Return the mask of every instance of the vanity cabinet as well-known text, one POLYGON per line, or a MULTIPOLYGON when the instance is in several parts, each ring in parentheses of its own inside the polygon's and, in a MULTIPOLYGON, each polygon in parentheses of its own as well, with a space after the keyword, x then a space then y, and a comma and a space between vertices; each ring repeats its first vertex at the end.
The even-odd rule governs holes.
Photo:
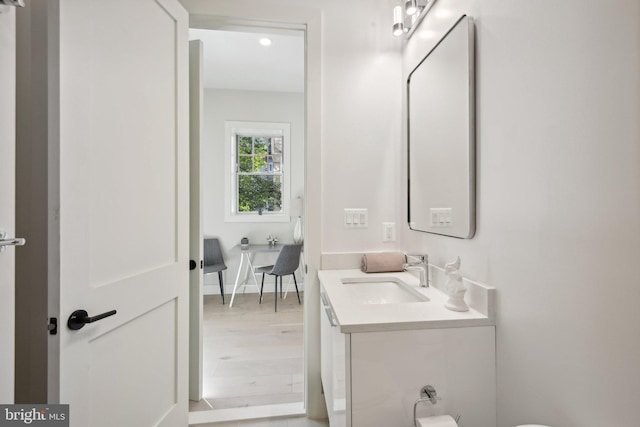
POLYGON ((346 380, 347 364, 346 349, 350 347, 349 342, 350 334, 340 333, 335 315, 327 300, 326 294, 322 291, 321 296, 321 376, 327 409, 331 427, 347 427, 346 414, 346 380))
POLYGON ((454 416, 461 415, 460 427, 496 427, 495 326, 472 326, 360 331, 342 332, 337 317, 332 312, 331 300, 321 286, 321 376, 331 427, 413 427, 413 407, 423 385, 433 385, 440 400, 435 404, 419 403, 418 417, 448 414, 454 416))

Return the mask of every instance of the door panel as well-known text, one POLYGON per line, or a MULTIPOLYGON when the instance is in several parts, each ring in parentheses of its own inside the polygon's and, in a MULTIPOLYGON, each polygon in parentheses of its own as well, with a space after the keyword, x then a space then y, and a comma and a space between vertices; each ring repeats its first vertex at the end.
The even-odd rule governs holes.
MULTIPOLYGON (((0 123, 0 158, 2 162, 0 166, 0 231, 6 231, 9 237, 15 237, 15 84, 15 9, 0 5, 0 65, 0 123)), ((9 247, 0 254, 0 403, 14 403, 14 338, 15 252, 20 248, 9 247)))
MULTIPOLYGON (((74 227, 81 223, 89 234, 90 282, 93 286, 105 285, 137 273, 171 264, 177 259, 176 174, 177 136, 176 129, 176 22, 162 5, 152 0, 131 2, 125 0, 102 2, 77 0, 61 3, 61 18, 60 53, 64 72, 61 76, 61 134, 64 144, 61 148, 61 196, 81 194, 87 197, 77 199, 72 213, 78 213, 78 218, 73 220, 74 227), (103 243, 116 237, 122 241, 117 251, 103 243)), ((84 251, 87 247, 75 246, 78 251, 84 251)))
POLYGON ((76 309, 84 309, 92 316, 115 309, 117 314, 73 331, 63 326, 60 335, 60 402, 71 404, 71 426, 174 426, 187 424, 187 401, 189 190, 187 12, 174 0, 66 0, 57 2, 59 10, 59 139, 50 141, 59 154, 59 213, 60 311, 63 323, 76 309))
POLYGON ((177 307, 176 300, 172 300, 135 319, 90 340, 89 349, 91 364, 89 383, 92 391, 89 406, 96 409, 91 411, 91 425, 101 425, 101 420, 108 419, 111 425, 153 426, 157 424, 162 416, 171 410, 176 401, 177 380, 176 375, 176 331, 174 321, 177 307), (102 403, 114 401, 113 389, 121 390, 116 396, 119 412, 114 412, 110 406, 102 403), (139 340, 150 330, 159 330, 151 339, 139 340), (121 376, 114 376, 113 372, 135 372, 135 375, 121 376), (154 384, 153 390, 149 388, 149 384, 154 384), (159 359, 159 353, 166 356, 159 359), (109 387, 100 386, 109 383, 109 387), (141 366, 140 361, 146 361, 141 366))

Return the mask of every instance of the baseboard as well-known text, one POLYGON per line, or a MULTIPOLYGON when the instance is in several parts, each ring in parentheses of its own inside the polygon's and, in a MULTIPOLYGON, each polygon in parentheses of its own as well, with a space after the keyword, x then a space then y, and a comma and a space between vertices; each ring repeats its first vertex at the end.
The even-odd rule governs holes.
MULTIPOLYGON (((215 283, 216 284, 205 284, 203 287, 203 291, 204 295, 220 295, 220 289, 219 284, 215 283)), ((240 286, 238 288, 237 293, 250 293, 255 294, 260 293, 254 284, 250 283, 244 287, 240 286)), ((267 282, 265 279, 264 293, 273 293, 274 289, 273 278, 267 282)), ((289 287, 286 278, 283 282, 283 291, 295 291, 295 287, 292 280, 289 287)), ((233 290, 233 284, 229 285, 225 283, 224 287, 226 295, 230 295, 233 290)), ((298 282, 298 288, 300 292, 304 292, 305 286, 304 282, 298 282)))
POLYGON ((203 411, 195 411, 189 413, 189 425, 192 426, 202 424, 216 423, 245 420, 274 418, 298 415, 306 415, 303 402, 294 403, 238 408, 233 408, 203 411))

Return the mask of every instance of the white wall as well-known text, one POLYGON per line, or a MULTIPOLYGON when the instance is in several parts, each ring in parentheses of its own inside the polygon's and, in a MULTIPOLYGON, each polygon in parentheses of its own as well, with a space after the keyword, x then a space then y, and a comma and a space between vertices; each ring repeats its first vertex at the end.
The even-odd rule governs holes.
POLYGON ((401 226, 400 215, 404 198, 399 187, 402 168, 401 135, 401 93, 399 84, 401 76, 400 40, 391 35, 393 1, 360 1, 322 1, 324 23, 322 67, 323 71, 322 146, 323 159, 322 170, 322 252, 333 252, 396 249, 398 242, 382 243, 382 222, 396 222, 397 227, 401 226), (345 229, 343 208, 367 208, 369 212, 369 227, 365 229, 345 229))
POLYGON ((640 358, 638 261, 640 254, 640 4, 635 0, 600 1, 499 1, 441 0, 436 4, 418 32, 405 47, 404 76, 461 14, 467 13, 475 18, 477 38, 477 233, 473 240, 461 240, 418 233, 402 228, 406 249, 428 251, 432 262, 441 265, 461 255, 463 275, 498 287, 497 353, 498 393, 498 427, 537 423, 560 427, 636 427, 640 421, 640 358))
MULTIPOLYGON (((240 254, 231 250, 243 237, 248 237, 251 242, 266 244, 266 234, 275 234, 281 243, 292 243, 292 236, 295 217, 289 222, 254 223, 224 222, 225 172, 225 121, 280 122, 291 123, 291 199, 304 195, 304 94, 275 92, 205 89, 204 102, 202 150, 203 206, 203 232, 206 237, 219 237, 228 269, 224 274, 226 292, 231 292, 238 266, 240 254)), ((205 276, 205 292, 219 293, 219 289, 217 275, 205 276)), ((272 254, 256 254, 255 260, 257 264, 273 262, 272 254)), ((292 200, 292 214, 298 215, 301 210, 296 207, 301 205, 292 200)), ((215 72, 215 70, 205 70, 205 72, 215 72)), ((255 289, 250 287, 246 291, 251 291, 255 289)))

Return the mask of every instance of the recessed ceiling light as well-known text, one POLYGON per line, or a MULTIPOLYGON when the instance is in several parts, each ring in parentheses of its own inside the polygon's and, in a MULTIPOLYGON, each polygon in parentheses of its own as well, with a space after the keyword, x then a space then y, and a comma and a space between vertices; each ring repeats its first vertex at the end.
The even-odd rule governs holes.
POLYGON ((272 44, 272 40, 268 38, 261 38, 259 41, 260 44, 264 46, 270 46, 272 44))

